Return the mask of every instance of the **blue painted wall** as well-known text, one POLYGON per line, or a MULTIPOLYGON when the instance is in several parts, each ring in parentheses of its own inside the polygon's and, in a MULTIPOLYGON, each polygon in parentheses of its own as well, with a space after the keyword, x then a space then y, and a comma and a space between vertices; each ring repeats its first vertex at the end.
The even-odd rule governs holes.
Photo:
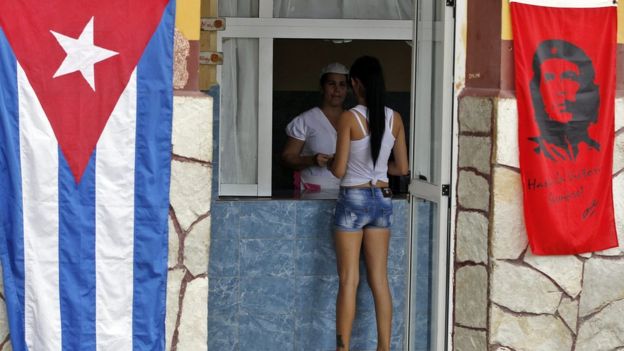
MULTIPOLYGON (((212 232, 209 271, 209 306, 208 337, 210 350, 335 350, 335 304, 338 282, 331 226, 335 201, 327 200, 259 200, 255 201, 216 201, 212 208, 212 232)), ((388 268, 394 307, 392 350, 401 350, 404 338, 407 285, 407 204, 406 200, 394 200, 394 214, 388 268)), ((352 350, 376 350, 376 338, 374 303, 366 281, 364 261, 361 270, 362 278, 358 293, 357 312, 352 339, 352 350)))

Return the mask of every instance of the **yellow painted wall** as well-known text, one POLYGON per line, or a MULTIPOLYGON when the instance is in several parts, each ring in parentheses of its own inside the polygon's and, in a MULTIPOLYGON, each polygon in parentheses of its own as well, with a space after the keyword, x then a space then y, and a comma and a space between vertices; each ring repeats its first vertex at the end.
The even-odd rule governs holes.
MULTIPOLYGON (((512 40, 513 36, 512 34, 511 21, 511 17, 509 4, 509 0, 502 0, 502 14, 501 12, 502 19, 501 38, 504 40, 512 40)), ((619 1, 617 11, 618 17, 618 21, 617 40, 618 44, 624 44, 624 1, 619 1)))
POLYGON ((512 40, 513 37, 511 23, 511 15, 510 11, 509 0, 502 0, 501 14, 502 18, 501 25, 502 26, 501 31, 501 36, 502 40, 512 40))
POLYGON ((624 1, 620 1, 618 4, 617 15, 618 26, 617 37, 617 42, 621 44, 624 43, 624 21, 624 9, 624 1))
POLYGON ((176 7, 176 26, 183 34, 187 40, 200 40, 200 22, 201 0, 177 0, 176 7))

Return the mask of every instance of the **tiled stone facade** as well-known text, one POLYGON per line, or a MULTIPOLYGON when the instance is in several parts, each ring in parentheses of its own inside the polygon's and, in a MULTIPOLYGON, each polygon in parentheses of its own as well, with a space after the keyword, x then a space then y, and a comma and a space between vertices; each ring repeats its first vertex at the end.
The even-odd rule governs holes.
POLYGON ((490 209, 491 173, 490 159, 491 155, 491 120, 494 106, 492 100, 467 97, 461 100, 459 110, 462 117, 459 121, 459 163, 457 187, 457 203, 455 239, 454 278, 454 293, 455 299, 453 313, 454 327, 452 332, 457 350, 483 350, 482 346, 487 345, 486 331, 488 327, 488 284, 489 266, 488 237, 490 209))
POLYGON ((186 64, 190 49, 190 45, 188 41, 180 31, 176 27, 174 35, 174 60, 173 83, 174 89, 183 89, 186 85, 188 80, 189 74, 187 70, 187 64, 186 64))
MULTIPOLYGON (((9 328, 6 307, 6 302, 4 294, 4 287, 3 283, 2 274, 0 274, 0 286, 1 290, 0 297, 2 301, 0 304, 0 351, 11 351, 12 349, 10 339, 9 328)), ((0 271, 1 273, 1 266, 0 271)))
MULTIPOLYGON (((564 351, 575 350, 624 350, 624 323, 622 318, 624 294, 624 255, 622 247, 590 254, 558 256, 534 256, 528 247, 522 212, 522 192, 518 159, 517 118, 516 101, 511 99, 484 97, 462 97, 459 106, 459 148, 455 264, 455 288, 453 342, 454 350, 564 351), (486 156, 490 160, 488 168, 481 163, 486 156), (482 155, 491 146, 491 153, 482 155)), ((624 149, 624 102, 619 98, 616 102, 616 142, 614 155, 613 186, 617 227, 621 244, 624 231, 624 163, 622 153, 624 149)))
POLYGON ((207 350, 207 332, 208 266, 211 222, 210 209, 212 190, 212 123, 213 99, 207 96, 201 97, 175 96, 174 101, 174 113, 172 139, 173 151, 169 219, 169 268, 167 293, 166 344, 167 350, 207 350))
MULTIPOLYGON (((338 281, 332 235, 332 222, 335 200, 281 200, 221 201, 213 202, 212 216, 213 220, 209 276, 210 284, 208 326, 209 350, 335 350, 335 303, 338 281)), ((405 315, 407 291, 407 258, 408 250, 407 223, 408 203, 404 200, 395 200, 388 268, 394 306, 392 350, 401 350, 405 335, 405 315)), ((351 343, 354 350, 376 350, 375 317, 371 292, 366 283, 365 267, 362 261, 357 314, 351 343)))

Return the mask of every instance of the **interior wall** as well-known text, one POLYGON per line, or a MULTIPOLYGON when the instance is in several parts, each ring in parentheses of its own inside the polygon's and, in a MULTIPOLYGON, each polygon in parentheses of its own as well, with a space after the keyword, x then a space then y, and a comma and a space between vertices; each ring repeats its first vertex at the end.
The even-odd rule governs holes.
POLYGON ((274 90, 281 91, 317 91, 319 87, 319 73, 322 67, 331 62, 339 62, 349 67, 354 60, 363 55, 371 55, 377 57, 380 61, 384 70, 387 92, 403 92, 410 91, 410 79, 412 47, 405 41, 390 41, 358 40, 345 43, 335 43, 329 40, 275 39, 274 44, 274 90))

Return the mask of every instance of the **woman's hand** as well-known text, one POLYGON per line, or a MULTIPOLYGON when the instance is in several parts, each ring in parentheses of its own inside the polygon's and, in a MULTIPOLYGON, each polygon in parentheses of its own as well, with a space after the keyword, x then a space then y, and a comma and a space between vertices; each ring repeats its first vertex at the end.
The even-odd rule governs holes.
POLYGON ((329 160, 333 157, 330 155, 319 153, 317 153, 314 157, 314 161, 316 166, 321 167, 327 167, 329 160))
POLYGON ((318 165, 317 156, 320 154, 308 156, 304 156, 300 155, 300 154, 303 149, 305 141, 289 137, 285 147, 282 153, 282 161, 290 168, 296 170, 301 170, 313 166, 318 165))

